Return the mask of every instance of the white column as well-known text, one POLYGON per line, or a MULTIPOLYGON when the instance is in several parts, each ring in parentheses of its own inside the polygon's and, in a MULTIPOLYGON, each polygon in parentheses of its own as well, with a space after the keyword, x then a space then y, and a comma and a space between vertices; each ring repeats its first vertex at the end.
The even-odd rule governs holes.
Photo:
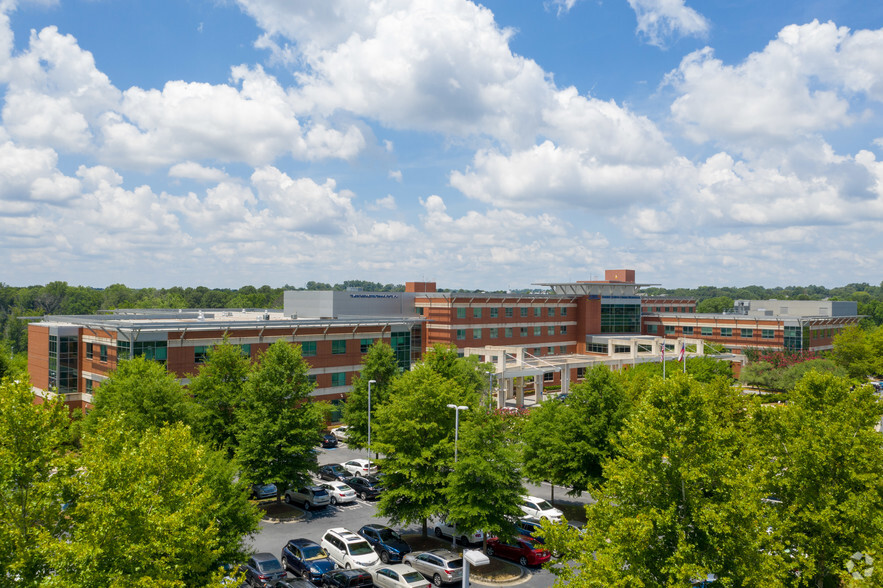
POLYGON ((517 378, 515 382, 516 402, 516 407, 521 409, 524 405, 524 376, 522 376, 517 378))

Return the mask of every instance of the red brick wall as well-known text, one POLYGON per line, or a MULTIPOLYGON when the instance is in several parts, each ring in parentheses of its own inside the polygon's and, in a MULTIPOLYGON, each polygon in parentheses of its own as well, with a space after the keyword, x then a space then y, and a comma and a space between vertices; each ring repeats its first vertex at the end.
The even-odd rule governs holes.
POLYGON ((32 385, 43 390, 47 390, 49 386, 48 377, 49 328, 32 324, 28 326, 28 370, 32 385))

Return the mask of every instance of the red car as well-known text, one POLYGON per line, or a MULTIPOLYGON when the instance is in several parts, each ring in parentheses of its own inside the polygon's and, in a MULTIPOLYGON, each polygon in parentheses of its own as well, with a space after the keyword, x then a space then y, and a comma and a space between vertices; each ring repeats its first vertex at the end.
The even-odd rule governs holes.
POLYGON ((496 537, 491 537, 487 543, 487 555, 495 555, 499 557, 517 561, 524 566, 538 566, 551 560, 551 553, 543 548, 533 541, 528 538, 522 537, 518 537, 508 542, 504 542, 496 537))

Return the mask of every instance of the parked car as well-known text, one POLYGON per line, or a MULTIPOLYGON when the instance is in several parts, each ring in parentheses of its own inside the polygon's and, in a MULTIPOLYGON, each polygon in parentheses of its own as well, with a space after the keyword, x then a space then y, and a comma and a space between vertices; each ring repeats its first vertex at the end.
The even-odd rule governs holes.
POLYGON ((528 519, 520 519, 515 522, 515 526, 519 534, 528 537, 537 541, 541 542, 543 540, 536 536, 536 531, 541 527, 541 523, 539 521, 528 519))
POLYGON ((293 579, 295 580, 281 581, 276 584, 276 588, 318 588, 315 584, 307 580, 301 579, 293 579))
POLYGON ((322 577, 322 588, 373 588, 373 576, 364 569, 345 569, 343 570, 336 570, 328 572, 322 577))
POLYGON ((295 489, 290 489, 285 492, 284 500, 288 503, 301 504, 304 510, 309 510, 314 507, 323 508, 330 504, 330 496, 326 489, 319 486, 306 486, 295 489))
POLYGON ((532 540, 524 537, 517 537, 510 541, 503 541, 495 537, 491 537, 487 543, 487 555, 495 555, 507 559, 517 561, 523 566, 538 566, 551 560, 551 553, 532 540))
POLYGON ((538 520, 547 519, 554 521, 560 520, 563 515, 562 511, 554 507, 547 501, 541 498, 531 496, 527 496, 522 498, 520 506, 522 510, 527 516, 538 520))
POLYGON ((403 559, 405 564, 409 565, 429 579, 437 586, 447 583, 458 582, 462 581, 463 569, 463 560, 461 556, 447 549, 433 549, 435 550, 414 552, 405 555, 403 559))
POLYGON ((452 522, 443 519, 434 522, 434 532, 437 537, 447 536, 452 538, 456 537, 462 545, 466 545, 483 541, 484 536, 482 531, 477 531, 470 533, 466 533, 458 530, 452 522))
POLYGON ((346 424, 336 428, 332 432, 336 437, 340 441, 346 442, 348 437, 348 432, 349 428, 346 424))
POLYGON ((249 586, 256 587, 272 586, 277 582, 285 578, 286 573, 278 559, 270 553, 266 552, 262 552, 252 556, 242 568, 245 577, 245 581, 249 586))
POLYGON ((369 460, 363 459, 356 459, 345 462, 342 466, 354 476, 367 476, 378 472, 376 465, 370 463, 369 460))
POLYGON ((322 438, 321 443, 321 448, 333 448, 337 447, 338 443, 338 439, 334 434, 330 433, 325 433, 322 438))
POLYGON ((385 564, 392 562, 401 562, 404 555, 411 552, 411 548, 396 531, 386 526, 378 524, 369 524, 362 527, 357 533, 366 539, 372 546, 378 554, 381 561, 385 564))
POLYGON ((333 463, 320 466, 318 470, 318 477, 323 480, 334 481, 343 481, 353 475, 340 464, 333 463))
POLYGON ((353 488, 362 500, 376 499, 383 490, 379 479, 375 476, 361 477, 363 476, 355 476, 345 480, 346 484, 353 488))
POLYGON ((252 484, 251 489, 251 496, 256 499, 262 499, 274 497, 277 495, 277 487, 273 484, 252 484))
POLYGON ((311 540, 303 538, 290 539, 282 549, 281 560, 284 569, 291 571, 294 575, 309 579, 315 582, 320 581, 324 573, 335 568, 335 563, 330 557, 327 551, 318 544, 311 540))
POLYGON ((424 577, 423 575, 415 571, 412 567, 402 564, 395 564, 372 569, 371 573, 374 579, 374 584, 379 588, 431 588, 431 586, 424 577))
POLYGON ((330 497, 330 504, 335 505, 339 503, 343 503, 354 502, 356 498, 356 493, 353 488, 342 482, 333 481, 329 482, 323 482, 318 485, 327 491, 330 497))
POLYGON ((321 541, 321 545, 328 553, 332 560, 340 566, 346 568, 371 567, 379 563, 379 557, 367 541, 362 537, 345 528, 340 527, 327 530, 321 541))

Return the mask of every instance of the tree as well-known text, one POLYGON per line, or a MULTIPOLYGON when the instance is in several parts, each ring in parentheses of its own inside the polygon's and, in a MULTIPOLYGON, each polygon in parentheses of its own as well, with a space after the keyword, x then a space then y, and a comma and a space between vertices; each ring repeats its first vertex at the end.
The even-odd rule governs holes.
POLYGON ((572 451, 569 445, 570 434, 567 428, 572 425, 571 412, 563 401, 547 401, 530 411, 522 430, 521 438, 522 454, 524 476, 533 483, 547 481, 553 485, 553 503, 554 501, 554 485, 565 486, 569 484, 571 469, 570 455, 572 451))
POLYGON ((191 378, 189 389, 194 405, 194 426, 202 438, 206 440, 214 447, 225 451, 232 458, 236 445, 236 423, 235 410, 243 401, 245 385, 252 365, 240 346, 232 344, 225 338, 222 344, 212 347, 208 352, 206 361, 199 369, 199 373, 191 378))
POLYGON ((261 355, 258 365, 251 373, 245 387, 243 401, 236 413, 236 421, 238 429, 236 459, 242 468, 244 477, 253 483, 274 483, 279 490, 277 502, 287 488, 309 482, 309 472, 317 468, 317 459, 314 450, 319 443, 324 422, 320 406, 308 400, 313 387, 308 378, 309 365, 302 358, 300 346, 290 344, 280 338, 261 355))
POLYGON ((696 310, 697 313, 712 313, 717 314, 732 309, 734 305, 734 301, 731 297, 723 296, 715 296, 717 297, 708 298, 697 303, 696 310))
POLYGON ((764 435, 769 454, 766 463, 775 464, 766 486, 782 503, 783 518, 781 532, 790 539, 797 557, 793 565, 800 571, 801 584, 821 586, 834 578, 843 567, 843 562, 856 551, 864 552, 875 547, 883 533, 883 450, 880 434, 873 429, 879 423, 883 407, 870 386, 853 386, 848 379, 810 371, 792 391, 788 405, 769 411, 759 428, 764 435))
POLYGON ((260 514, 249 502, 245 484, 235 481, 235 469, 222 455, 199 443, 191 434, 189 428, 179 423, 131 435, 121 414, 101 421, 96 431, 84 437, 82 452, 71 459, 75 469, 69 479, 69 492, 74 497, 65 513, 71 523, 70 533, 56 541, 51 550, 51 563, 55 573, 43 585, 54 588, 101 588, 122 584, 139 586, 188 587, 219 586, 221 564, 242 560, 246 555, 243 538, 256 530, 260 514))
MULTIPOLYGON (((438 363, 421 362, 394 381, 388 402, 379 407, 377 413, 377 437, 376 450, 385 456, 381 461, 386 489, 381 495, 378 504, 378 513, 389 518, 395 524, 421 522, 424 537, 427 532, 427 519, 447 513, 447 498, 445 492, 448 475, 452 469, 455 414, 448 404, 464 405, 474 410, 478 403, 478 394, 463 387, 457 379, 447 377, 433 369, 438 363)), ((447 373, 460 373, 461 369, 447 364, 447 373)))
POLYGON ((95 392, 93 408, 88 414, 84 422, 86 429, 94 429, 100 421, 117 414, 122 415, 124 429, 140 432, 167 424, 180 422, 188 424, 192 423, 192 406, 184 389, 174 376, 160 363, 146 359, 141 355, 132 359, 122 360, 95 392))
POLYGON ((377 408, 387 401, 393 381, 400 374, 394 351, 389 345, 378 340, 369 349, 362 362, 362 368, 360 374, 353 379, 351 391, 348 395, 344 407, 344 420, 349 428, 347 432, 347 443, 350 448, 367 448, 368 414, 368 383, 371 379, 375 381, 371 386, 371 393, 372 416, 376 413, 377 408))
POLYGON ((458 451, 458 460, 449 476, 446 490, 448 517, 457 524, 457 528, 465 532, 484 531, 483 550, 487 549, 487 538, 489 534, 507 538, 515 534, 512 521, 522 515, 520 504, 526 491, 521 480, 521 471, 516 439, 506 415, 478 407, 475 413, 468 414, 468 418, 462 420, 458 451))
POLYGON ((425 354, 422 360, 430 369, 446 378, 455 380, 464 391, 470 394, 480 392, 485 389, 488 378, 487 374, 492 366, 480 362, 478 356, 473 355, 466 357, 460 357, 457 347, 453 345, 446 346, 441 344, 435 344, 431 350, 425 354))
POLYGON ((877 364, 878 360, 875 356, 865 331, 858 326, 849 326, 834 336, 832 357, 836 363, 846 369, 850 377, 862 379, 877 371, 877 364))
POLYGON ((62 502, 56 490, 57 477, 53 477, 55 466, 63 453, 68 436, 68 418, 62 396, 36 405, 27 378, 20 381, 0 380, 0 585, 35 586, 51 572, 46 559, 46 543, 53 537, 57 537, 67 529, 67 521, 62 515, 62 502))
POLYGON ((548 548, 564 553, 562 561, 572 558, 571 562, 555 568, 557 586, 689 586, 692 580, 716 573, 722 586, 775 585, 785 573, 778 564, 773 537, 764 532, 759 451, 747 433, 756 405, 722 379, 703 384, 679 373, 664 380, 656 378, 620 436, 616 457, 605 463, 605 483, 592 492, 598 502, 587 509, 588 522, 582 533, 569 530, 563 525, 543 525, 548 548))

